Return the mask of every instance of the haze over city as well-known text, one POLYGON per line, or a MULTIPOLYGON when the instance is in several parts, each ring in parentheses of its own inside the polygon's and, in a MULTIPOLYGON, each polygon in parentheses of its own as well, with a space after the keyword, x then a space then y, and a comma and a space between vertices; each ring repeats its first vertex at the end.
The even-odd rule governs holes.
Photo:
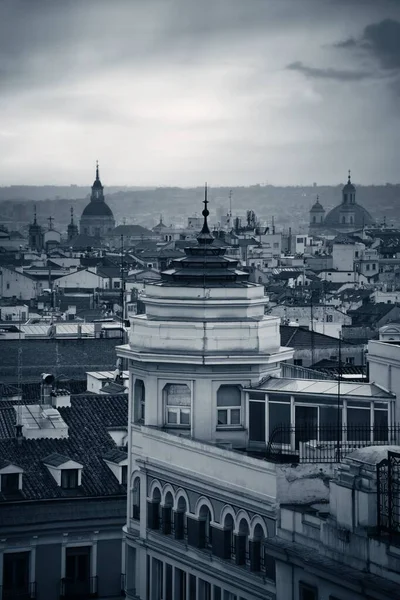
POLYGON ((106 168, 107 185, 198 185, 206 179, 213 185, 248 185, 259 182, 281 185, 340 183, 351 166, 356 183, 398 183, 398 147, 400 128, 400 4, 399 0, 206 0, 197 3, 177 0, 52 1, 3 0, 0 4, 0 185, 23 184, 87 185, 92 178, 95 158, 106 168))

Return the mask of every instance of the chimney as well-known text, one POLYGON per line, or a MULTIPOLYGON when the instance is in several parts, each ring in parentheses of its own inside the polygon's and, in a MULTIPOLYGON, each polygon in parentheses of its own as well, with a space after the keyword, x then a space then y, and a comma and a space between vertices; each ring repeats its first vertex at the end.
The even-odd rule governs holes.
POLYGON ((42 373, 40 401, 42 405, 52 405, 52 395, 53 387, 55 380, 54 376, 51 374, 42 373))
POLYGON ((15 427, 15 435, 19 446, 20 445, 21 445, 23 439, 22 426, 23 428, 22 423, 17 423, 15 427))
POLYGON ((55 389, 52 394, 52 406, 57 409, 61 407, 71 407, 71 398, 70 391, 65 388, 61 389, 55 389))

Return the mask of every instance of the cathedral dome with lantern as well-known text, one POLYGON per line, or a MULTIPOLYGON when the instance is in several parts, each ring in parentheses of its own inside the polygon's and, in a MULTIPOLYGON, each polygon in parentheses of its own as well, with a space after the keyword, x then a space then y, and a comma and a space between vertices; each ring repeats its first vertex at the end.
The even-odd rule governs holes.
POLYGON ((374 224, 374 220, 370 214, 363 206, 356 202, 356 189, 354 185, 351 181, 351 175, 349 170, 348 180, 342 191, 342 203, 330 210, 325 216, 325 211, 319 200, 313 205, 310 211, 310 233, 315 235, 327 233, 335 234, 340 233, 348 233, 356 231, 374 224))
POLYGON ((105 201, 104 194, 104 189, 99 176, 99 167, 97 162, 96 167, 96 175, 95 180, 92 186, 92 190, 89 204, 83 210, 80 221, 80 233, 95 237, 102 237, 110 233, 115 227, 115 222, 113 214, 110 208, 105 201))

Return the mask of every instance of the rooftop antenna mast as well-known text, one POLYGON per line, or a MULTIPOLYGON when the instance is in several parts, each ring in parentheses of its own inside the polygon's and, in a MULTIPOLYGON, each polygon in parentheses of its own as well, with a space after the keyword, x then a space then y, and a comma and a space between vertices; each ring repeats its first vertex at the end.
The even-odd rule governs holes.
POLYGON ((232 189, 230 189, 229 194, 229 216, 231 219, 232 215, 232 189))
POLYGON ((120 264, 121 286, 121 336, 123 342, 124 340, 124 330, 125 308, 125 284, 124 261, 124 237, 121 233, 121 247, 120 264))
POLYGON ((22 354, 21 331, 21 313, 19 310, 18 345, 17 373, 17 382, 19 398, 18 403, 16 419, 16 437, 21 440, 22 434, 22 354))

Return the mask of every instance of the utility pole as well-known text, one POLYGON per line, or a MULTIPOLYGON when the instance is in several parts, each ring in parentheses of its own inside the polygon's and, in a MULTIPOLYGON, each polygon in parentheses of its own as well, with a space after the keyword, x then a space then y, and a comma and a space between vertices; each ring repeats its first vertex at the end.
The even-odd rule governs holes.
POLYGON ((341 379, 342 373, 341 362, 342 358, 341 354, 341 343, 342 341, 341 336, 341 332, 339 333, 338 354, 338 359, 339 363, 338 370, 338 380, 337 403, 337 462, 340 462, 341 456, 341 447, 340 449, 341 441, 342 426, 341 411, 341 379))
POLYGON ((312 366, 314 365, 315 359, 315 349, 314 328, 314 312, 313 295, 311 290, 310 299, 310 308, 311 330, 311 356, 312 366))
POLYGON ((125 309, 125 284, 124 261, 124 237, 121 233, 121 249, 120 264, 121 286, 121 336, 123 342, 124 340, 124 331, 125 309))

